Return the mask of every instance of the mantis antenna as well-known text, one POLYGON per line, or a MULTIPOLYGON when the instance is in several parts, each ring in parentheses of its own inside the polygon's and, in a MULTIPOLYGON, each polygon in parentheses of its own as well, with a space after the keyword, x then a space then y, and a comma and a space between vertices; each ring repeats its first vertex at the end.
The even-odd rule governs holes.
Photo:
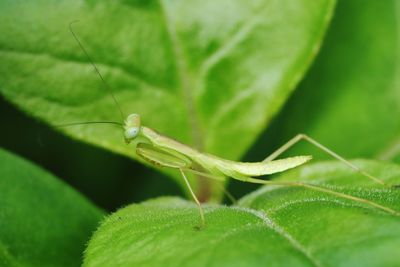
POLYGON ((113 100, 119 111, 122 121, 124 121, 125 117, 119 104, 111 88, 103 77, 101 73, 94 62, 94 61, 90 56, 75 33, 73 29, 72 25, 79 22, 79 20, 74 20, 76 21, 72 21, 69 25, 69 29, 74 38, 86 56, 96 72, 102 81, 105 86, 106 89, 110 94, 113 100))
POLYGON ((55 127, 62 127, 75 126, 89 124, 111 124, 119 126, 123 126, 123 124, 119 122, 109 121, 91 121, 87 122, 78 122, 70 123, 55 125, 55 127))

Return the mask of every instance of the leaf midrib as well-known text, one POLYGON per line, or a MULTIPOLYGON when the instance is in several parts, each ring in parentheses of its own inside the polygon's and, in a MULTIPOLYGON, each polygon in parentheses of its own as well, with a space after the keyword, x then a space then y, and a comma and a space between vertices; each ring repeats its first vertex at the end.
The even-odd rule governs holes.
POLYGON ((268 216, 266 212, 257 210, 250 208, 235 207, 234 209, 238 209, 247 213, 254 216, 262 221, 264 226, 265 224, 269 228, 274 231, 286 240, 288 241, 291 246, 302 254, 316 267, 322 267, 318 260, 314 257, 310 251, 296 239, 291 235, 282 227, 278 224, 269 216, 268 216))

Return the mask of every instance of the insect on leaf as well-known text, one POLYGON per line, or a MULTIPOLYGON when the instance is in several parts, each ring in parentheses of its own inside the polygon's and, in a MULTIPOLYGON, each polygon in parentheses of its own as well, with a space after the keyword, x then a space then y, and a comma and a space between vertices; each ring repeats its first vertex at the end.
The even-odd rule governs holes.
MULTIPOLYGON (((121 1, 43 0, 32 2, 17 0, 6 0, 0 2, 0 91, 6 98, 28 113, 52 125, 75 122, 96 121, 120 121, 121 117, 108 92, 68 30, 68 25, 77 19, 81 22, 74 25, 75 32, 111 87, 124 113, 137 113, 142 116, 144 125, 200 150, 233 160, 239 159, 280 108, 301 78, 317 52, 334 8, 334 0, 310 1, 306 0, 294 1, 290 0, 276 1, 263 0, 239 1, 222 0, 166 1, 121 1)), ((135 155, 131 147, 125 144, 117 127, 104 125, 84 125, 61 129, 73 137, 131 157, 135 155)))

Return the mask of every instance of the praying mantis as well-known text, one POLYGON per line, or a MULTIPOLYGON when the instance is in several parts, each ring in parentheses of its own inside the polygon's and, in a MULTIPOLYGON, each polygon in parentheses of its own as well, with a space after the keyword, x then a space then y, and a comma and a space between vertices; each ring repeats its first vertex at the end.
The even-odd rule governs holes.
MULTIPOLYGON (((200 219, 200 224, 199 229, 205 227, 206 223, 205 214, 202 206, 190 184, 186 174, 191 173, 202 177, 224 181, 228 177, 245 182, 268 185, 301 187, 330 194, 338 197, 366 204, 370 206, 398 216, 399 212, 369 200, 357 197, 339 192, 319 186, 300 182, 291 182, 263 180, 256 177, 282 172, 302 165, 311 160, 312 156, 298 156, 281 159, 275 159, 283 153, 301 140, 305 140, 328 154, 342 162, 357 172, 379 184, 387 186, 384 182, 356 166, 310 137, 304 134, 299 134, 293 138, 273 153, 260 162, 237 162, 221 158, 217 156, 201 152, 189 146, 156 132, 156 131, 141 124, 141 118, 139 114, 130 114, 124 121, 124 123, 114 122, 86 122, 89 123, 109 123, 116 124, 123 129, 123 135, 126 143, 129 144, 134 140, 135 148, 135 153, 144 160, 155 166, 164 167, 175 169, 180 173, 193 199, 198 207, 200 219)), ((101 73, 89 55, 72 29, 73 21, 69 27, 72 34, 76 41, 91 63, 94 69, 108 90, 121 114, 121 117, 124 119, 123 113, 111 89, 104 79, 101 73)), ((62 126, 78 125, 83 123, 70 123, 62 126)))

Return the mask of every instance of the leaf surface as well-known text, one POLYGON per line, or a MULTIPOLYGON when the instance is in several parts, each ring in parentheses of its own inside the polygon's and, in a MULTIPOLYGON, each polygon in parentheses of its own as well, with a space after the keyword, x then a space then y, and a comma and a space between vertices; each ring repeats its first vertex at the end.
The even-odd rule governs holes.
MULTIPOLYGON (((205 205, 206 227, 200 231, 193 228, 200 222, 197 207, 191 202, 175 198, 161 198, 126 207, 109 216, 102 224, 92 238, 85 254, 84 267, 101 266, 236 266, 392 266, 396 266, 400 261, 398 250, 400 243, 400 216, 393 215, 365 204, 346 199, 333 195, 297 187, 275 186, 266 186, 245 197, 235 206, 205 205)), ((325 162, 307 166, 285 173, 278 178, 279 181, 301 181, 319 185, 343 193, 363 198, 400 211, 400 190, 381 187, 354 173, 341 163, 325 162)), ((356 164, 391 184, 398 184, 400 180, 400 169, 398 165, 367 161, 357 161, 356 164)))
MULTIPOLYGON (((266 151, 272 151, 298 133, 306 133, 344 157, 352 158, 356 157, 371 158, 400 162, 400 122, 398 118, 400 113, 400 27, 399 20, 400 6, 397 0, 381 1, 344 0, 338 2, 333 19, 320 52, 309 72, 278 117, 254 147, 254 151, 265 151, 257 157, 263 157, 266 151)), ((305 143, 295 146, 289 154, 296 155, 305 153, 320 156, 324 159, 330 157, 305 143)))
POLYGON ((80 266, 82 258, 82 254, 86 243, 103 215, 102 211, 97 208, 86 199, 72 189, 44 170, 0 148, 0 266, 80 266))

